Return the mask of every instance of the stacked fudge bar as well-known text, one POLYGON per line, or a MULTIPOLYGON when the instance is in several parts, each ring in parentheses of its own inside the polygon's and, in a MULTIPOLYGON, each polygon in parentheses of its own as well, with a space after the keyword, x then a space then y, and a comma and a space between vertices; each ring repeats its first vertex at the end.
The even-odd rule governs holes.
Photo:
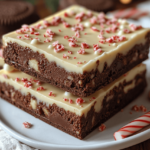
POLYGON ((119 111, 138 96, 143 91, 146 86, 146 78, 145 80, 146 66, 140 63, 148 58, 148 54, 150 39, 150 29, 145 29, 140 26, 130 24, 125 20, 118 20, 114 18, 108 18, 102 13, 96 13, 79 6, 73 6, 54 15, 29 26, 24 24, 21 29, 3 36, 3 42, 4 48, 3 52, 4 60, 7 65, 6 69, 0 71, 0 96, 9 102, 47 123, 80 139, 82 139, 97 127, 119 111), (12 71, 12 65, 15 69, 12 71))

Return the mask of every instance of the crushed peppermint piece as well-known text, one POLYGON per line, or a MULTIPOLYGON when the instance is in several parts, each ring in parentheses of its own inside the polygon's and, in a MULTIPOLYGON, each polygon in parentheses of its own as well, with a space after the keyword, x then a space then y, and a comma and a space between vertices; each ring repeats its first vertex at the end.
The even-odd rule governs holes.
POLYGON ((53 92, 51 90, 49 93, 49 96, 53 96, 53 92))
POLYGON ((63 22, 63 25, 67 28, 69 28, 71 25, 69 23, 65 22, 63 22))
POLYGON ((93 29, 91 30, 98 32, 100 31, 95 27, 94 26, 90 28, 93 29))
POLYGON ((137 30, 142 29, 142 26, 140 25, 131 24, 129 25, 132 31, 136 31, 137 30))
POLYGON ((69 15, 66 11, 64 14, 64 17, 69 17, 69 15))
POLYGON ((25 128, 31 128, 32 126, 32 124, 28 122, 24 122, 23 124, 25 128))
POLYGON ((25 81, 24 83, 24 87, 28 88, 32 88, 32 84, 31 81, 25 81))
POLYGON ((21 81, 19 80, 21 79, 17 77, 15 80, 17 82, 21 81))
POLYGON ((72 47, 78 47, 78 45, 74 42, 69 42, 69 46, 72 47))
POLYGON ((137 111, 139 111, 139 107, 136 105, 135 104, 132 108, 132 110, 137 111))
POLYGON ((77 38, 80 38, 80 34, 78 30, 77 32, 76 30, 75 35, 77 38))
POLYGON ((44 87, 40 86, 37 88, 37 91, 41 91, 45 90, 44 87))
POLYGON ((73 100, 71 99, 69 99, 69 103, 72 104, 73 102, 73 100))
POLYGON ((67 98, 63 98, 64 101, 68 101, 68 99, 67 98))
POLYGON ((28 79, 26 78, 22 78, 21 81, 24 82, 28 81, 28 79))
POLYGON ((82 49, 87 48, 88 49, 90 47, 87 43, 83 42, 82 44, 81 42, 81 48, 84 48, 82 49))
POLYGON ((105 124, 101 124, 99 127, 99 131, 101 132, 105 130, 106 129, 106 125, 105 124))
POLYGON ((141 104, 140 109, 142 112, 146 112, 147 110, 148 109, 144 106, 142 105, 141 104))
POLYGON ((79 54, 85 54, 85 50, 82 48, 78 51, 76 52, 79 54))
POLYGON ((63 54, 63 58, 65 58, 70 59, 68 58, 70 57, 65 54, 63 54))
POLYGON ((76 57, 73 58, 76 59, 76 57))
POLYGON ((68 39, 70 37, 66 35, 65 37, 64 35, 64 39, 68 39))
POLYGON ((79 105, 85 102, 84 101, 82 98, 77 98, 76 101, 77 104, 79 105))
POLYGON ((72 51, 68 51, 69 54, 73 54, 73 52, 72 51))

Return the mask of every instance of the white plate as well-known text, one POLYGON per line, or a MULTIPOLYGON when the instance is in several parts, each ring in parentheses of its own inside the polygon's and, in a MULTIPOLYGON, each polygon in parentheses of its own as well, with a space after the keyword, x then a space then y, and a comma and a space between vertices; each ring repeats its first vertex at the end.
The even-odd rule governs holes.
POLYGON ((148 86, 142 95, 138 97, 135 101, 131 103, 125 108, 123 112, 120 112, 110 119, 105 123, 106 127, 107 127, 105 131, 99 133, 98 129, 97 129, 87 136, 84 140, 80 140, 73 137, 37 119, 23 111, 19 109, 5 101, 1 99, 0 100, 0 108, 1 120, 0 125, 2 128, 4 130, 12 136, 22 142, 33 147, 42 149, 63 150, 68 150, 72 149, 73 150, 80 149, 91 150, 89 149, 96 150, 94 149, 105 150, 117 150, 125 148, 141 142, 150 138, 150 129, 147 129, 147 130, 135 135, 119 141, 115 141, 113 137, 113 133, 134 119, 144 114, 141 112, 133 112, 133 115, 129 114, 133 105, 137 104, 138 105, 142 105, 146 106, 149 111, 150 109, 150 102, 147 97, 148 96, 148 92, 150 89, 150 60, 146 61, 148 71, 147 72, 147 76, 148 86), (22 124, 24 121, 28 121, 34 125, 33 128, 29 129, 25 129, 22 124))

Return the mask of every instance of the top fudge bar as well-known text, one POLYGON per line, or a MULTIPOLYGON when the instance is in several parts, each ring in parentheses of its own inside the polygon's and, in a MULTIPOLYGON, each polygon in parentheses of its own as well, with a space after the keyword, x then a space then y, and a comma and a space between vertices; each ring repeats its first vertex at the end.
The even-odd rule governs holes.
POLYGON ((80 97, 86 97, 110 83, 125 73, 144 60, 148 58, 148 54, 150 39, 150 29, 145 29, 140 26, 137 26, 133 24, 129 24, 126 20, 111 18, 106 17, 103 13, 96 13, 79 6, 73 6, 56 14, 29 26, 24 24, 21 29, 3 36, 4 51, 3 52, 5 63, 9 64, 26 73, 39 79, 40 81, 49 83, 80 97))

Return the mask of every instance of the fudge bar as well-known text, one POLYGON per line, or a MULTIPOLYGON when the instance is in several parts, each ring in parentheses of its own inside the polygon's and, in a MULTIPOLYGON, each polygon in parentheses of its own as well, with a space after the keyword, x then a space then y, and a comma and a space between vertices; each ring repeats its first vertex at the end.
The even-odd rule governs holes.
POLYGON ((40 81, 49 83, 73 94, 82 97, 86 97, 98 90, 104 87, 143 61, 148 58, 149 45, 150 41, 150 29, 146 29, 129 23, 125 20, 118 20, 115 18, 108 18, 102 13, 96 13, 79 6, 73 6, 54 15, 29 26, 24 24, 21 29, 3 36, 4 52, 4 57, 5 63, 15 67, 17 69, 37 78, 40 81))
POLYGON ((47 83, 42 83, 38 80, 22 72, 15 70, 10 72, 3 70, 0 71, 0 97, 6 100, 16 106, 36 117, 57 128, 67 133, 80 139, 82 139, 86 136, 98 126, 100 125, 111 117, 136 98, 143 91, 146 86, 146 78, 145 80, 146 67, 144 64, 140 64, 131 70, 117 79, 113 82, 105 87, 99 90, 90 96, 86 97, 82 97, 75 96, 56 87, 47 83))

